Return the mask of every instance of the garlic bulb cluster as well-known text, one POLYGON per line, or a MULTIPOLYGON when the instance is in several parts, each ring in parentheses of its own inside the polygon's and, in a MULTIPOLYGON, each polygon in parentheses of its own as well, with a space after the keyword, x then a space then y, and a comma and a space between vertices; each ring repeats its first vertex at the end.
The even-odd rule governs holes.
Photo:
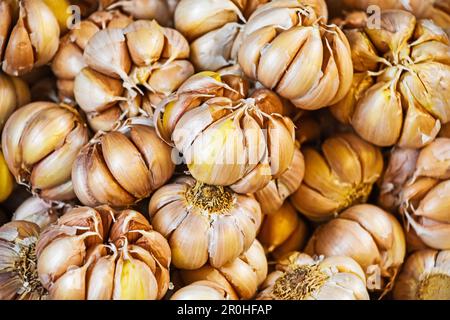
POLYGON ((260 5, 269 1, 267 0, 181 0, 175 11, 175 27, 190 41, 191 55, 191 60, 197 70, 208 70, 215 71, 236 64, 238 50, 241 43, 241 31, 245 22, 247 17, 260 5))
POLYGON ((309 110, 319 109, 335 103, 342 99, 350 89, 353 75, 353 71, 349 44, 344 34, 336 25, 326 25, 328 14, 324 0, 284 0, 273 1, 261 6, 251 15, 242 32, 242 44, 239 49, 238 58, 239 63, 246 76, 260 82, 266 87, 275 91, 281 96, 290 100, 296 107, 309 110))
POLYGON ((211 281, 205 280, 201 280, 192 283, 178 290, 171 296, 170 300, 230 300, 229 293, 219 285, 211 281))
POLYGON ((306 243, 308 234, 308 229, 306 223, 298 214, 294 207, 287 200, 281 208, 272 214, 265 216, 258 234, 258 239, 264 247, 267 253, 271 254, 276 259, 280 258, 291 251, 300 251, 306 243))
POLYGON ((305 173, 303 181, 299 188, 290 198, 294 206, 311 220, 318 221, 328 220, 346 208, 354 204, 366 202, 374 184, 381 175, 383 167, 383 158, 379 149, 351 133, 343 133, 334 135, 323 142, 321 148, 321 152, 311 147, 307 147, 302 150, 305 158, 305 173))
POLYGON ((450 121, 450 94, 447 89, 450 85, 450 64, 449 37, 432 20, 417 20, 410 12, 398 10, 386 10, 381 12, 380 28, 372 28, 365 13, 358 13, 358 19, 349 19, 351 23, 343 22, 344 31, 350 43, 355 74, 352 87, 347 97, 330 108, 338 120, 347 124, 351 124, 357 133, 366 140, 379 146, 391 146, 396 144, 404 148, 419 148, 431 142, 439 132, 441 125, 450 121))
POLYGON ((262 285, 262 290, 258 296, 258 299, 265 300, 369 300, 369 295, 366 288, 366 278, 362 269, 356 261, 349 257, 345 256, 335 256, 316 261, 306 254, 298 252, 293 252, 278 261, 275 268, 276 270, 269 274, 267 278, 262 285))
POLYGON ((93 35, 86 45, 83 55, 84 61, 88 67, 83 69, 76 75, 74 83, 74 95, 77 102, 83 111, 88 114, 89 121, 94 130, 100 129, 105 130, 105 120, 108 124, 106 128, 110 129, 123 112, 128 118, 142 114, 147 116, 152 115, 154 106, 174 91, 190 76, 194 73, 193 66, 187 59, 189 55, 189 45, 182 35, 175 29, 161 27, 156 21, 139 20, 133 22, 124 28, 109 28, 101 30, 93 35))
POLYGON ((75 198, 71 178, 71 166, 80 150, 88 141, 88 134, 86 126, 78 112, 73 107, 47 102, 33 102, 19 109, 12 114, 6 123, 2 133, 2 148, 6 162, 11 172, 19 183, 28 186, 32 192, 47 200, 65 201, 75 198))
POLYGON ((50 224, 56 221, 61 214, 69 207, 61 204, 54 204, 50 202, 44 200, 38 197, 31 197, 26 200, 17 208, 12 217, 12 221, 20 220, 24 221, 28 221, 34 223, 43 229, 50 224))
POLYGON ((6 162, 4 158, 3 154, 0 149, 0 203, 6 200, 12 192, 14 187, 14 179, 9 170, 6 162))
POLYGON ((165 294, 169 286, 170 249, 166 240, 158 232, 154 231, 145 217, 135 210, 113 211, 108 205, 95 208, 79 207, 71 210, 65 214, 54 224, 45 229, 40 236, 36 246, 38 276, 43 286, 49 291, 49 299, 92 300, 148 300, 161 299, 165 294))
POLYGON ((190 294, 204 295, 213 288, 216 296, 220 294, 229 300, 244 299, 250 299, 255 296, 259 287, 267 277, 268 269, 267 260, 263 248, 256 239, 249 248, 237 258, 219 267, 214 267, 209 264, 194 270, 179 270, 179 275, 183 283, 187 285, 191 285, 200 281, 209 281, 215 283, 214 287, 209 283, 205 289, 205 282, 203 286, 195 288, 195 293, 190 289, 190 294))
POLYGON ((159 139, 154 129, 146 123, 147 119, 131 118, 115 131, 99 134, 81 149, 72 167, 72 177, 74 190, 77 197, 84 205, 93 207, 103 204, 107 204, 113 207, 124 207, 129 206, 145 198, 149 197, 151 193, 169 180, 173 174, 175 167, 172 157, 172 148, 159 139))
POLYGON ((251 96, 245 100, 242 94, 243 90, 236 90, 225 82, 238 76, 221 77, 218 73, 202 72, 191 77, 178 89, 177 93, 158 106, 154 117, 155 125, 160 135, 165 141, 172 142, 183 155, 192 176, 201 182, 212 185, 228 186, 237 193, 252 193, 262 189, 273 179, 277 179, 291 166, 294 156, 294 125, 290 119, 277 113, 268 114, 259 108, 258 100, 251 96))
POLYGON ((6 121, 13 112, 16 109, 30 102, 30 91, 28 85, 21 79, 17 77, 13 77, 6 74, 0 72, 0 133, 6 121))
POLYGON ((414 253, 407 259, 399 276, 393 291, 393 295, 394 299, 403 300, 450 300, 450 251, 422 250, 414 253))
POLYGON ((41 0, 13 0, 11 1, 1 1, 0 6, 0 20, 2 21, 0 27, 0 61, 2 64, 2 70, 6 73, 13 76, 19 76, 30 72, 33 68, 45 65, 52 59, 58 48, 60 31, 58 22, 50 8, 41 0))
POLYGON ((398 151, 392 153, 388 168, 382 182, 382 190, 379 201, 398 209, 405 219, 407 229, 412 228, 413 238, 418 242, 433 249, 450 249, 450 215, 448 209, 450 198, 450 138, 438 138, 422 150, 398 151), (405 159, 399 164, 399 153, 407 153, 411 156, 405 159), (399 170, 394 169, 399 166, 399 170))
POLYGON ((166 185, 157 190, 150 199, 149 210, 153 227, 168 239, 172 252, 173 265, 181 269, 195 270, 209 262, 211 266, 219 268, 234 260, 251 246, 255 238, 262 219, 260 206, 252 196, 237 194, 225 187, 208 185, 200 183, 188 176, 178 178, 172 183, 166 185))
POLYGON ((332 220, 316 229, 305 248, 305 252, 311 255, 338 256, 347 256, 353 258, 363 269, 366 274, 373 280, 369 289, 386 291, 390 290, 404 260, 406 252, 405 245, 405 236, 402 227, 394 216, 375 206, 366 204, 351 207, 342 212, 338 218, 332 220))
POLYGON ((36 300, 45 299, 46 295, 46 291, 41 284, 38 277, 36 263, 36 244, 40 231, 39 227, 33 223, 25 221, 12 221, 0 227, 0 300, 36 300))

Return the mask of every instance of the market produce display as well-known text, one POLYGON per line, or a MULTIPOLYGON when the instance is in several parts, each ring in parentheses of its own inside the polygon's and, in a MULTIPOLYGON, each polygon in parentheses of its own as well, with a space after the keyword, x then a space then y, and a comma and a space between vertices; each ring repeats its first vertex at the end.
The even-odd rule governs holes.
POLYGON ((443 0, 0 0, 0 300, 450 300, 450 1, 443 0))

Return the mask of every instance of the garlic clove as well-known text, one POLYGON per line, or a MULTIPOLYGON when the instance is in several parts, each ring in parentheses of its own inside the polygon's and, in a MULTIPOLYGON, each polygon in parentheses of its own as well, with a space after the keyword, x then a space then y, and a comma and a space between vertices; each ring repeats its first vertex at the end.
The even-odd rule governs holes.
POLYGON ((152 224, 156 231, 162 234, 163 236, 168 237, 174 230, 178 229, 179 226, 186 218, 188 214, 187 210, 183 209, 185 208, 184 204, 180 201, 176 200, 165 205, 163 210, 154 212, 151 211, 152 219, 152 224))
POLYGON ((450 180, 446 180, 438 184, 432 188, 420 202, 420 204, 414 212, 414 214, 438 221, 444 223, 450 223, 450 216, 449 212, 450 208, 450 180))
POLYGON ((444 138, 438 138, 431 143, 431 144, 420 150, 419 157, 418 155, 415 171, 415 176, 422 176, 440 179, 442 180, 446 179, 450 179, 450 173, 448 169, 450 166, 450 139, 444 138))
POLYGON ((238 294, 242 299, 251 299, 255 294, 257 290, 258 283, 258 279, 256 273, 252 270, 250 266, 244 262, 239 258, 237 258, 231 262, 227 263, 219 269, 220 271, 231 284, 238 294))
POLYGON ((165 39, 165 45, 161 57, 167 59, 169 63, 177 59, 188 59, 190 55, 190 51, 189 44, 183 36, 178 30, 170 28, 163 28, 163 31, 165 39))
POLYGON ((152 219, 158 210, 172 202, 183 199, 185 194, 187 190, 187 186, 183 184, 179 183, 175 183, 170 186, 167 185, 162 187, 155 191, 151 198, 149 203, 148 210, 150 216, 152 219))
POLYGON ((355 71, 362 72, 369 71, 376 71, 378 65, 381 61, 372 42, 368 38, 367 34, 358 29, 350 29, 344 31, 345 35, 347 38, 351 47, 351 56, 355 71))
POLYGON ((448 49, 448 45, 441 42, 435 41, 430 41, 423 43, 419 44, 413 47, 411 53, 411 57, 415 63, 419 63, 427 61, 433 61, 448 65, 450 64, 450 54, 448 49))
POLYGON ((88 266, 87 264, 82 267, 71 267, 50 287, 49 292, 49 298, 52 300, 84 300, 86 297, 86 271, 88 266))
POLYGON ((87 277, 87 281, 86 296, 87 300, 111 300, 113 291, 113 287, 115 270, 115 256, 104 256, 99 259, 88 271, 87 277))
POLYGON ((210 281, 198 281, 180 289, 171 296, 170 300, 229 300, 228 294, 222 287, 210 281))
POLYGON ((270 182, 272 177, 271 174, 271 170, 267 160, 263 160, 262 162, 258 164, 255 168, 235 183, 230 186, 231 189, 237 193, 241 193, 241 194, 254 192, 263 189, 270 182))
POLYGON ((12 22, 13 18, 13 8, 11 5, 12 3, 5 2, 1 2, 0 5, 0 16, 2 17, 2 21, 0 23, 0 59, 3 59, 4 50, 7 43, 6 39, 8 37, 12 22))
POLYGON ((322 221, 327 220, 327 216, 331 217, 336 214, 337 214, 340 204, 337 202, 324 196, 320 193, 310 188, 304 184, 301 184, 299 188, 296 192, 292 194, 290 198, 292 203, 296 208, 310 219, 316 221, 322 221))
POLYGON ((187 79, 194 74, 194 69, 191 63, 187 60, 176 60, 169 63, 163 62, 156 66, 147 82, 150 87, 157 92, 162 93, 167 96, 173 92, 187 79))
POLYGON ((143 236, 137 240, 136 245, 144 248, 149 251, 156 260, 160 267, 168 269, 170 266, 171 255, 171 251, 168 243, 166 239, 158 232, 152 230, 146 231, 139 230, 139 233, 143 236))
POLYGON ((122 114, 122 112, 119 106, 115 105, 100 113, 91 112, 86 115, 87 119, 87 123, 88 123, 90 128, 95 132, 101 131, 106 132, 112 131, 112 130, 122 114))
POLYGON ((284 256, 293 251, 302 250, 305 246, 309 232, 305 222, 300 218, 297 227, 290 235, 286 240, 271 252, 271 254, 276 260, 280 259, 284 256))
POLYGON ((276 179, 280 177, 290 166, 293 160, 295 147, 294 143, 295 139, 295 131, 294 126, 291 120, 282 118, 274 113, 267 123, 267 129, 268 151, 270 155, 271 176, 276 179))
POLYGON ((257 278, 257 283, 259 287, 262 284, 266 278, 268 273, 268 265, 266 257, 264 253, 264 248, 258 240, 255 240, 249 248, 249 249, 242 254, 240 258, 245 262, 255 271, 257 278))

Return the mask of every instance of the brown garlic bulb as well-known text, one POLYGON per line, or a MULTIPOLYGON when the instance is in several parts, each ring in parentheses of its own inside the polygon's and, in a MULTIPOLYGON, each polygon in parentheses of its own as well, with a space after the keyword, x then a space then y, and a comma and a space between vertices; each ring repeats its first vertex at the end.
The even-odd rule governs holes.
POLYGON ((450 300, 450 251, 422 250, 416 252, 409 256, 405 263, 396 283, 393 292, 394 299, 401 300, 450 300))
POLYGON ((299 188, 290 198, 294 206, 311 220, 320 221, 328 220, 346 208, 354 204, 366 202, 374 184, 380 176, 383 168, 383 159, 379 149, 351 133, 335 134, 323 142, 321 148, 322 152, 310 147, 304 148, 302 151, 305 157, 305 176, 299 188))
POLYGON ((30 197, 21 204, 16 210, 13 215, 12 220, 13 221, 19 220, 32 222, 39 226, 42 229, 54 222, 62 215, 62 213, 70 207, 69 205, 59 204, 54 204, 50 202, 44 200, 37 197, 30 197))
POLYGON ((114 211, 108 205, 95 208, 79 207, 71 210, 62 216, 57 223, 50 226, 43 231, 36 246, 38 276, 44 287, 49 290, 49 298, 60 300, 148 300, 161 299, 165 294, 169 286, 169 268, 171 256, 170 249, 166 240, 159 233, 155 231, 144 216, 135 210, 114 211))
POLYGON ((261 83, 269 89, 273 90, 283 97, 290 100, 296 107, 309 110, 319 109, 335 103, 342 99, 350 89, 353 73, 349 44, 344 34, 336 25, 326 25, 328 15, 325 0, 283 0, 268 3, 259 7, 250 17, 242 32, 242 44, 239 49, 238 58, 239 63, 246 76, 261 83))
POLYGON ((185 285, 207 280, 212 282, 221 287, 227 294, 227 298, 232 300, 241 299, 250 299, 255 296, 259 287, 267 276, 268 268, 267 260, 263 248, 256 239, 249 248, 237 258, 220 267, 214 267, 208 264, 198 269, 192 270, 179 270, 180 278, 185 285))
POLYGON ((0 300, 38 300, 46 298, 46 291, 42 286, 38 277, 36 263, 36 244, 40 231, 39 227, 35 224, 27 221, 12 221, 0 227, 0 300))
POLYGON ((33 102, 19 109, 12 114, 6 123, 2 135, 2 147, 5 159, 11 172, 15 177, 17 182, 28 186, 32 192, 47 200, 64 201, 75 198, 71 178, 71 166, 80 150, 88 141, 88 134, 86 126, 78 112, 73 107, 47 102, 33 102))
POLYGON ((401 225, 394 216, 373 205, 365 204, 351 207, 342 212, 339 217, 317 228, 310 239, 306 247, 305 252, 311 255, 338 256, 349 256, 359 263, 367 275, 374 276, 374 282, 369 289, 387 291, 391 289, 394 280, 405 257, 405 236, 401 225))
POLYGON ((251 196, 236 194, 227 188, 202 184, 189 177, 180 177, 173 182, 162 187, 156 191, 150 199, 149 208, 152 223, 155 229, 168 239, 172 252, 173 263, 177 268, 192 270, 198 269, 208 262, 214 267, 222 267, 239 256, 251 246, 261 223, 261 210, 257 201, 251 196))
POLYGON ((211 281, 204 280, 194 282, 178 290, 171 296, 170 300, 229 300, 229 294, 219 285, 211 281))
POLYGON ((229 78, 238 76, 222 76, 213 72, 201 72, 188 79, 175 94, 158 106, 154 116, 155 125, 161 138, 167 142, 173 144, 183 155, 192 176, 204 184, 227 186, 239 193, 252 193, 262 189, 273 179, 277 179, 290 167, 294 157, 294 125, 290 119, 277 113, 267 114, 259 108, 257 99, 251 97, 246 99, 242 88, 233 88, 229 78))
POLYGON ((398 10, 386 10, 381 12, 381 28, 372 28, 364 13, 359 25, 343 22, 344 31, 350 42, 355 73, 352 88, 343 100, 332 106, 331 110, 341 122, 352 125, 356 132, 364 139, 379 146, 391 146, 396 144, 404 148, 420 148, 434 140, 439 132, 441 125, 450 121, 449 92, 446 88, 450 87, 450 44, 448 36, 432 20, 417 20, 410 12, 398 10))
POLYGON ((207 70, 214 71, 237 64, 237 54, 240 43, 240 34, 246 19, 259 5, 268 2, 268 0, 181 0, 175 10, 175 27, 187 38, 190 43, 191 53, 191 60, 197 70, 202 71, 207 70))
POLYGON ((258 234, 258 239, 264 247, 267 253, 269 253, 276 259, 277 259, 292 251, 300 251, 305 246, 308 234, 308 228, 304 220, 298 214, 294 207, 287 201, 286 201, 281 208, 272 214, 265 216, 258 234))
POLYGON ((1 132, 6 121, 13 112, 16 109, 30 102, 30 91, 28 85, 21 79, 17 77, 12 77, 7 75, 3 73, 0 73, 0 132, 1 132))
POLYGON ((146 124, 147 119, 131 118, 116 130, 106 133, 102 133, 93 138, 79 153, 73 165, 72 176, 75 192, 79 200, 85 205, 93 207, 103 204, 107 204, 113 207, 126 207, 150 196, 151 193, 169 180, 174 172, 175 165, 172 159, 172 148, 159 139, 154 129, 146 124))
POLYGON ((33 68, 45 65, 52 59, 58 48, 60 31, 58 22, 50 8, 41 0, 22 0, 20 1, 1 1, 0 6, 0 16, 2 21, 0 25, 0 61, 2 64, 2 70, 6 73, 13 76, 19 76, 30 72, 33 68))
POLYGON ((276 270, 269 274, 262 286, 262 290, 258 296, 258 299, 267 300, 369 300, 369 295, 366 288, 366 278, 362 269, 356 261, 349 257, 343 256, 335 256, 316 261, 306 254, 298 252, 293 252, 278 261, 275 268, 276 270))

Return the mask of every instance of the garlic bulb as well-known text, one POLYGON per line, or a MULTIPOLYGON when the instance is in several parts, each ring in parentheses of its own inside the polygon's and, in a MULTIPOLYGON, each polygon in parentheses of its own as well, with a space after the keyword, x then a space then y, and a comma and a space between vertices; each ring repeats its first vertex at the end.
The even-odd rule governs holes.
POLYGON ((378 148, 350 133, 335 134, 323 142, 321 148, 322 152, 310 147, 304 148, 302 151, 305 157, 305 176, 299 188, 290 198, 294 206, 311 220, 318 221, 328 220, 346 208, 354 204, 366 202, 374 184, 380 176, 383 168, 383 158, 378 148))
POLYGON ((13 113, 14 110, 30 102, 30 91, 28 85, 21 79, 17 77, 12 77, 7 75, 3 73, 0 73, 0 133, 4 125, 9 116, 13 113))
MULTIPOLYGON (((104 113, 118 106, 127 117, 134 117, 142 114, 148 116, 152 114, 154 106, 174 91, 194 72, 192 64, 187 60, 189 56, 189 45, 182 35, 174 29, 161 27, 156 21, 138 20, 123 28, 109 28, 101 30, 94 34, 86 45, 83 55, 83 59, 87 66, 76 75, 74 82, 74 96, 81 109, 90 116, 104 113), (144 111, 143 106, 147 101, 150 107, 144 111)), ((119 117, 110 122, 110 130, 119 117)), ((108 118, 112 115, 108 113, 108 118)))
POLYGON ((47 64, 52 59, 58 48, 60 31, 58 22, 53 13, 45 3, 41 0, 22 0, 18 3, 15 1, 1 1, 0 6, 0 15, 2 22, 2 27, 0 31, 0 62, 2 62, 2 70, 6 73, 13 76, 18 76, 29 72, 34 68, 47 64))
POLYGON ((450 300, 450 251, 422 250, 414 253, 407 259, 395 285, 393 292, 394 299, 401 300, 450 300))
POLYGON ((308 233, 308 229, 306 223, 298 214, 294 207, 287 201, 286 201, 281 208, 272 214, 265 216, 258 234, 258 239, 264 247, 267 253, 269 253, 276 259, 277 259, 292 251, 298 251, 302 249, 306 243, 308 233))
POLYGON ((14 179, 9 170, 6 162, 4 158, 3 154, 0 149, 0 203, 6 200, 12 192, 14 187, 14 179))
POLYGON ((46 292, 39 280, 36 265, 36 244, 40 230, 36 224, 26 221, 12 221, 0 227, 0 300, 34 300, 45 299, 46 292))
POLYGON ((251 15, 242 32, 241 39, 242 44, 239 49, 238 58, 239 63, 246 76, 260 82, 266 87, 275 91, 281 96, 290 100, 296 107, 309 110, 315 110, 335 103, 342 99, 350 89, 353 73, 349 44, 343 32, 336 25, 327 25, 327 8, 324 0, 284 0, 270 2, 260 7, 251 15))
MULTIPOLYGON (((256 239, 249 248, 237 258, 220 267, 214 267, 208 264, 198 269, 192 270, 179 270, 180 278, 185 285, 196 283, 199 281, 211 281, 225 290, 228 299, 234 300, 239 299, 250 299, 255 296, 259 287, 267 276, 268 268, 267 260, 265 256, 263 248, 256 239)), ((197 294, 203 293, 205 288, 197 288, 197 294)))
POLYGON ((121 127, 114 131, 99 134, 90 141, 79 153, 73 165, 72 176, 75 193, 82 204, 92 207, 103 204, 107 204, 113 207, 126 207, 150 196, 151 193, 169 180, 174 172, 175 165, 171 158, 172 148, 159 139, 154 129, 148 125, 139 118, 130 118, 121 127))
POLYGON ((316 229, 305 248, 305 252, 311 255, 338 256, 347 256, 353 258, 374 281, 369 289, 386 292, 390 290, 401 265, 405 257, 405 236, 401 226, 394 216, 373 205, 364 204, 351 207, 342 212, 338 218, 332 220, 316 229))
POLYGON ((63 100, 70 101, 74 99, 74 95, 73 91, 75 78, 80 71, 87 66, 83 58, 83 52, 92 36, 102 29, 107 28, 120 28, 125 27, 133 21, 132 18, 123 14, 118 11, 97 11, 84 20, 79 23, 78 27, 73 29, 60 40, 59 48, 55 55, 51 65, 53 73, 56 74, 59 97, 63 100))
POLYGON ((39 226, 42 229, 48 225, 56 221, 65 209, 69 207, 61 204, 53 204, 49 202, 43 200, 37 197, 30 197, 21 204, 16 210, 13 215, 12 220, 13 221, 19 220, 32 222, 39 226))
POLYGON ((38 276, 44 287, 49 290, 49 298, 60 300, 64 299, 77 300, 148 300, 161 299, 165 294, 169 286, 170 249, 166 240, 158 232, 154 231, 145 217, 135 210, 114 211, 108 205, 95 208, 83 207, 74 208, 62 216, 57 223, 50 226, 43 231, 36 246, 38 276))
POLYGON ((366 278, 362 269, 354 259, 344 256, 339 256, 329 257, 322 260, 316 261, 306 254, 298 252, 293 252, 278 261, 276 266, 276 270, 269 274, 262 286, 262 290, 258 296, 258 299, 267 300, 369 300, 369 295, 366 288, 366 278))
POLYGON ((237 194, 224 187, 208 185, 197 182, 188 176, 178 178, 173 182, 162 187, 155 192, 149 201, 149 212, 155 229, 168 239, 172 252, 173 263, 177 268, 192 270, 198 269, 208 262, 214 267, 221 267, 235 259, 251 246, 261 223, 261 210, 257 201, 251 196, 237 194))
POLYGON ((267 114, 258 107, 258 100, 252 97, 245 99, 240 89, 236 90, 225 82, 236 76, 222 76, 213 72, 201 72, 188 79, 174 95, 159 105, 154 116, 155 125, 161 138, 169 143, 173 143, 183 155, 192 176, 201 182, 212 185, 228 186, 237 193, 252 193, 262 189, 273 179, 277 179, 290 167, 294 157, 294 125, 289 118, 276 113, 267 114), (237 100, 238 95, 243 98, 237 100))
POLYGON ((170 300, 229 300, 230 298, 228 293, 219 285, 211 281, 204 280, 194 282, 178 290, 171 296, 170 300))
POLYGON ((17 182, 29 186, 32 192, 47 200, 66 201, 75 197, 70 177, 72 164, 81 148, 88 140, 88 134, 86 126, 78 113, 74 108, 49 102, 34 102, 23 107, 14 112, 7 121, 2 134, 2 147, 5 159, 11 172, 15 177, 17 182))
POLYGON ((349 39, 355 72, 352 88, 344 99, 330 108, 340 121, 352 125, 356 132, 364 139, 379 146, 391 146, 396 144, 403 148, 420 148, 434 140, 442 125, 450 121, 450 109, 447 107, 450 101, 450 94, 446 88, 450 87, 450 56, 448 35, 431 20, 417 20, 410 12, 398 10, 386 10, 381 13, 381 28, 373 28, 367 25, 367 16, 363 13, 358 13, 360 22, 352 21, 352 15, 343 24, 344 32, 349 39))

